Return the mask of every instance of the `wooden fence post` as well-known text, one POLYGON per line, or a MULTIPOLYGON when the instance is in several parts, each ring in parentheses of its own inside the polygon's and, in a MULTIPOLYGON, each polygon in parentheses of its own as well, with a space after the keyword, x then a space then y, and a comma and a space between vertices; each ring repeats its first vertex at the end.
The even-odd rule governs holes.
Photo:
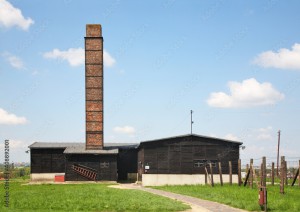
POLYGON ((280 182, 280 193, 283 194, 284 194, 284 183, 285 185, 284 181, 284 177, 285 175, 284 176, 285 166, 284 168, 285 164, 283 156, 284 157, 283 155, 281 158, 281 165, 280 170, 281 168, 280 179, 281 179, 280 182))
POLYGON ((213 174, 213 170, 212 163, 210 163, 210 167, 211 177, 211 184, 213 188, 214 186, 213 174))
POLYGON ((249 184, 250 182, 250 186, 253 190, 253 159, 250 159, 250 177, 249 184))
POLYGON ((272 166, 271 175, 271 185, 274 186, 274 173, 275 175, 274 166, 274 162, 272 162, 272 166))
POLYGON ((211 183, 210 177, 208 172, 207 169, 206 164, 205 167, 206 177, 207 175, 206 179, 207 181, 211 186, 210 182, 211 183))
MULTIPOLYGON (((246 173, 248 173, 249 172, 250 173, 249 165, 250 164, 246 164, 246 173)), ((247 185, 250 185, 249 179, 248 178, 247 185)), ((250 176, 250 174, 248 175, 250 176)), ((245 184, 244 185, 245 187, 245 184)))
POLYGON ((263 159, 263 186, 266 187, 266 174, 267 176, 266 169, 266 157, 263 157, 262 161, 263 159))
POLYGON ((232 163, 233 162, 229 161, 229 184, 232 185, 232 163))
POLYGON ((260 186, 263 186, 263 163, 261 163, 260 172, 260 186))
POLYGON ((298 177, 299 173, 299 169, 297 169, 297 171, 295 175, 292 183, 291 186, 295 186, 294 185, 298 177))
POLYGON ((287 169, 288 171, 287 166, 287 161, 283 161, 285 162, 285 184, 288 185, 288 179, 287 174, 288 176, 288 172, 287 169))
POLYGON ((222 170, 221 163, 222 162, 219 162, 218 165, 219 165, 219 169, 220 181, 221 186, 223 186, 222 170))
MULTIPOLYGON (((281 165, 284 160, 285 162, 285 156, 281 156, 281 161, 280 163, 281 165)), ((282 171, 280 166, 280 173, 282 171)), ((283 174, 282 172, 280 175, 281 178, 281 174, 283 174)))
POLYGON ((238 162, 238 184, 240 187, 242 183, 241 174, 241 159, 239 159, 238 162))

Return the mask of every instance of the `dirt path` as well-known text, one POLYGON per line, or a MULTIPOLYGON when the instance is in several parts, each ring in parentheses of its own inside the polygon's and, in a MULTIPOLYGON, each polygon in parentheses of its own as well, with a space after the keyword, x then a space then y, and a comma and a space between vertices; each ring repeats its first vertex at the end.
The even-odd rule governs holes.
POLYGON ((186 204, 190 205, 192 209, 185 211, 186 212, 210 212, 208 211, 217 212, 240 212, 245 211, 239 209, 233 208, 229 206, 214 202, 200 199, 184 195, 174 193, 155 189, 150 188, 146 188, 140 185, 132 184, 120 184, 118 185, 114 185, 110 187, 112 187, 122 189, 134 189, 141 190, 154 194, 170 198, 176 200, 178 200, 186 204))

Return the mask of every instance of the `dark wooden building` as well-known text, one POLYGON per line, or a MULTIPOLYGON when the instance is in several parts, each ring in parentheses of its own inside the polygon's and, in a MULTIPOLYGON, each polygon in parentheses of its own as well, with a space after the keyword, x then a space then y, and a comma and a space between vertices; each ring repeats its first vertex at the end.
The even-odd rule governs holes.
POLYGON ((210 162, 214 166, 214 173, 218 173, 217 165, 218 161, 222 163, 222 170, 224 174, 229 174, 228 163, 232 161, 233 174, 237 174, 238 170, 239 148, 242 143, 228 140, 210 137, 202 136, 194 134, 185 135, 174 137, 165 138, 154 140, 141 142, 138 148, 138 171, 140 178, 142 174, 205 174, 205 168, 210 162))
POLYGON ((107 181, 126 180, 129 173, 139 173, 139 178, 144 174, 173 174, 205 174, 204 167, 211 162, 215 168, 217 162, 222 162, 224 174, 228 173, 228 161, 232 161, 233 173, 237 174, 237 165, 239 157, 239 147, 242 143, 227 140, 191 134, 142 142, 139 144, 114 144, 104 142, 103 130, 104 126, 103 95, 103 89, 104 85, 103 78, 104 74, 103 69, 103 41, 101 25, 97 24, 86 24, 85 51, 85 94, 86 136, 85 143, 48 143, 36 142, 29 146, 31 154, 31 176, 37 179, 53 179, 55 174, 63 174, 66 181, 102 180, 107 181))
POLYGON ((136 173, 137 167, 137 144, 115 143, 108 143, 100 150, 85 150, 85 143, 52 143, 36 142, 29 146, 31 154, 31 174, 52 173, 60 174, 65 173, 65 181, 81 181, 90 180, 74 170, 73 166, 76 165, 92 170, 97 173, 96 181, 109 181, 126 180, 129 173, 136 173))

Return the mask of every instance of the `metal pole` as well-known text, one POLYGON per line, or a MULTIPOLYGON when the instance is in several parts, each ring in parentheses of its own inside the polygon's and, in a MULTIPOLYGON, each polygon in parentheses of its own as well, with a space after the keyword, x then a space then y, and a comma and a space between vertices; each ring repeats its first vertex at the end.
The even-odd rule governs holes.
POLYGON ((279 129, 278 134, 278 142, 277 157, 277 176, 279 176, 279 155, 280 141, 280 136, 281 132, 279 129))
POLYGON ((193 115, 193 110, 191 110, 191 135, 192 133, 192 126, 194 122, 193 123, 193 118, 192 113, 193 115))

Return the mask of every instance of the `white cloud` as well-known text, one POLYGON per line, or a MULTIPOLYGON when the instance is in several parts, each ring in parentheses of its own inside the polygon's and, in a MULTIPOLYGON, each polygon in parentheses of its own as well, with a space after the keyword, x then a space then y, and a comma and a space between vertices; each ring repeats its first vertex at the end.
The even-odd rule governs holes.
POLYGON ((284 48, 280 49, 276 52, 272 51, 268 51, 260 53, 253 61, 253 63, 265 68, 289 69, 300 70, 300 45, 299 43, 295 43, 292 47, 292 49, 291 50, 284 48))
POLYGON ((265 128, 260 128, 257 130, 258 134, 256 138, 258 140, 272 140, 273 138, 272 134, 273 132, 273 128, 270 126, 269 126, 265 128))
POLYGON ((236 136, 230 133, 224 136, 224 138, 228 140, 236 141, 240 141, 240 139, 236 136))
POLYGON ((9 28, 15 26, 16 26, 24 30, 28 30, 29 28, 34 22, 31 18, 24 18, 20 9, 16 8, 9 2, 5 0, 0 0, 0 25, 2 25, 5 27, 9 28))
POLYGON ((0 108, 0 124, 9 125, 14 125, 23 124, 27 123, 27 121, 25 117, 19 117, 14 114, 9 113, 6 111, 0 108))
POLYGON ((134 127, 129 126, 125 126, 121 127, 118 126, 113 129, 114 131, 114 132, 118 133, 129 134, 134 134, 136 131, 134 127))
POLYGON ((230 95, 223 92, 215 92, 211 93, 209 99, 207 100, 207 104, 213 107, 226 108, 230 108, 251 107, 265 105, 272 105, 281 100, 284 99, 284 94, 280 93, 273 87, 271 83, 266 82, 262 83, 257 82, 255 78, 251 78, 240 82, 242 83, 236 82, 229 82, 228 84, 230 91, 230 95))
POLYGON ((51 51, 43 54, 44 58, 52 59, 56 59, 65 60, 72 66, 78 66, 84 64, 84 49, 80 48, 71 48, 65 51, 62 51, 58 49, 54 49, 51 51))
POLYGON ((5 58, 9 63, 11 66, 17 69, 21 69, 24 68, 24 64, 22 60, 20 60, 22 59, 18 57, 7 52, 3 54, 3 58, 4 56, 5 58))
MULTIPOLYGON (((85 53, 83 48, 70 48, 69 50, 63 51, 58 49, 54 49, 51 51, 43 54, 44 58, 51 59, 55 59, 66 60, 69 64, 70 65, 74 67, 77 66, 83 65, 84 63, 85 57, 85 53)), ((103 55, 104 61, 104 65, 108 67, 113 67, 116 62, 116 61, 105 49, 103 55)))
POLYGON ((113 65, 117 62, 116 61, 105 49, 103 54, 104 60, 104 65, 108 67, 110 67, 115 66, 113 65))

